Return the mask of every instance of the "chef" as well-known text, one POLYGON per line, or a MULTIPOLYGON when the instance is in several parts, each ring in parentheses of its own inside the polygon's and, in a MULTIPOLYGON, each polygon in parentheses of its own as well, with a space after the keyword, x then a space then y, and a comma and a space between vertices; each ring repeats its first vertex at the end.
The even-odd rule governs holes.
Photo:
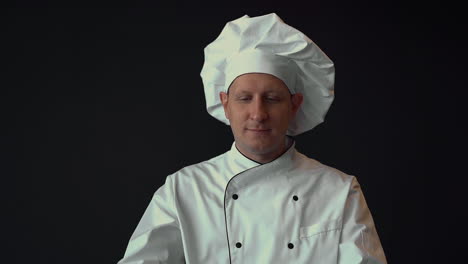
POLYGON ((356 178, 305 156, 296 150, 293 136, 306 132, 322 122, 334 98, 334 64, 317 45, 301 32, 286 24, 275 13, 257 17, 245 16, 227 23, 218 38, 205 48, 205 60, 201 73, 204 86, 208 114, 231 126, 235 141, 230 150, 209 160, 186 167, 167 177, 165 184, 157 190, 129 241, 124 257, 118 264, 189 263, 193 264, 222 263, 256 264, 271 263, 366 264, 387 263, 370 211, 356 178))

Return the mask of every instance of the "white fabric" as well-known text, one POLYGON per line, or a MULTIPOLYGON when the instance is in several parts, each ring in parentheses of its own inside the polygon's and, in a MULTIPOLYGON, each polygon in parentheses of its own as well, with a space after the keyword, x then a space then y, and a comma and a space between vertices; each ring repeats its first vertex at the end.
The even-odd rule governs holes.
POLYGON ((295 118, 291 123, 287 133, 292 136, 300 134, 313 128, 322 122, 334 98, 334 64, 316 44, 301 32, 283 22, 275 13, 252 18, 246 15, 240 18, 227 23, 218 38, 204 48, 205 60, 201 73, 203 82, 208 113, 228 125, 230 121, 225 117, 224 112, 219 96, 219 92, 227 92, 230 85, 236 77, 248 73, 266 73, 274 75, 284 82, 292 94, 301 92, 304 96, 304 100, 295 118))
POLYGON ((211 263, 222 264, 227 263, 252 264, 267 263, 380 264, 387 262, 370 212, 356 178, 330 167, 324 165, 297 152, 294 144, 281 156, 272 162, 261 165, 243 156, 233 144, 231 150, 210 160, 186 167, 167 177, 166 183, 157 190, 130 240, 124 257, 118 264, 134 264, 179 263, 202 264, 211 263), (237 242, 242 244, 240 248, 236 247, 237 242), (292 242, 293 248, 287 246, 292 242), (237 193, 237 199, 232 198, 237 193))
POLYGON ((296 75, 295 73, 297 70, 293 61, 284 57, 276 55, 256 49, 234 54, 227 60, 226 77, 225 85, 223 88, 225 93, 235 78, 243 74, 255 72, 266 73, 273 75, 282 80, 286 85, 292 94, 296 93, 294 89, 296 80, 296 75))

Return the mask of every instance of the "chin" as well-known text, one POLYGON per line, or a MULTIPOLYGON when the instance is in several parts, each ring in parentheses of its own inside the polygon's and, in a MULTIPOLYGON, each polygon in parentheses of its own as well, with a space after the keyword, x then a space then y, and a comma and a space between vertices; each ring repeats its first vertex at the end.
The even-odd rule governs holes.
POLYGON ((273 142, 267 141, 260 142, 256 141, 258 142, 251 142, 250 144, 246 144, 246 145, 250 150, 253 153, 262 155, 263 154, 267 154, 272 152, 276 150, 277 149, 279 144, 273 142))

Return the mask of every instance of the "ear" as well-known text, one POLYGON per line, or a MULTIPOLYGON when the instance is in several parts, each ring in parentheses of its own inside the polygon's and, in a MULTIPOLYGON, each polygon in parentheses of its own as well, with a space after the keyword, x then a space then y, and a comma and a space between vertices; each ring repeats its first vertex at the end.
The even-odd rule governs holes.
POLYGON ((229 119, 229 115, 228 102, 228 94, 224 92, 220 92, 219 94, 220 100, 223 106, 226 118, 229 119))
POLYGON ((299 93, 298 93, 291 95, 292 112, 292 116, 295 116, 298 110, 303 102, 303 94, 299 93))

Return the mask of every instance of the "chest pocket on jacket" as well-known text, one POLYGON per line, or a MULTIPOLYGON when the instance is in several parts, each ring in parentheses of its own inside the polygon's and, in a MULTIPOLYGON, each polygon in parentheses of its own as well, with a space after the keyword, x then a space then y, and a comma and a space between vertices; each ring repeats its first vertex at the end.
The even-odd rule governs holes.
POLYGON ((300 239, 306 238, 318 235, 320 234, 324 234, 328 232, 337 230, 341 229, 342 223, 341 219, 335 219, 331 220, 328 220, 319 222, 314 224, 315 225, 300 227, 299 233, 300 239))

